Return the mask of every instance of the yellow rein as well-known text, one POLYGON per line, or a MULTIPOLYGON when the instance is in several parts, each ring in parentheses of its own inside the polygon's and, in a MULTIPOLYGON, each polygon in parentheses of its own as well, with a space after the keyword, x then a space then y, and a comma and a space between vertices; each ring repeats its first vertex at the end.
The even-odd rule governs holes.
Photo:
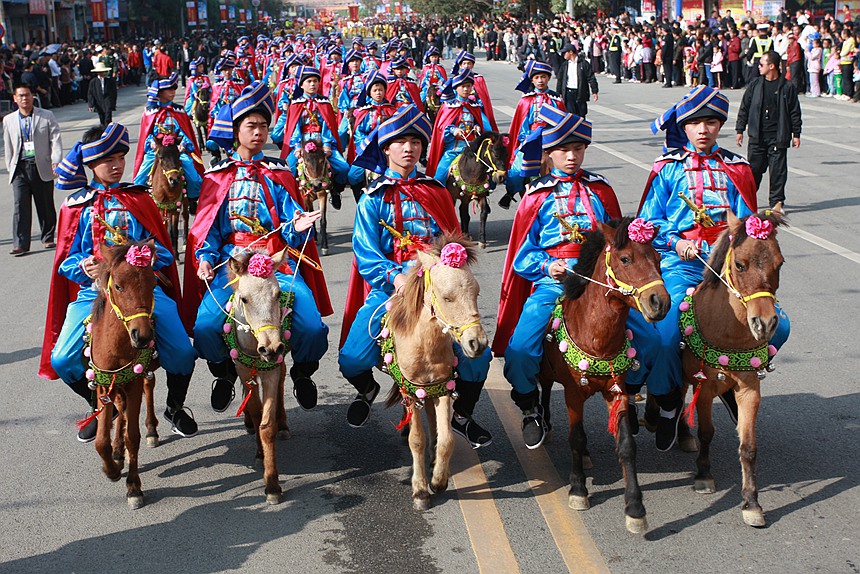
POLYGON ((135 319, 143 317, 152 318, 152 314, 154 310, 155 304, 154 296, 151 310, 148 312, 142 312, 126 317, 116 304, 113 302, 111 294, 112 282, 112 276, 109 276, 108 283, 106 290, 107 299, 113 311, 119 320, 122 321, 127 331, 129 331, 128 323, 135 319))
POLYGON ((480 325, 480 320, 475 320, 461 326, 457 326, 451 323, 444 314, 438 304, 435 292, 433 289, 430 274, 430 269, 425 269, 424 273, 425 289, 425 293, 429 292, 431 297, 430 310, 432 315, 445 325, 443 329, 443 334, 453 330, 455 340, 459 342, 463 334, 469 329, 480 325))
POLYGON ((245 303, 239 300, 243 308, 243 314, 248 322, 248 326, 252 335, 256 338, 258 334, 264 331, 271 330, 276 330, 280 331, 280 326, 277 325, 265 324, 257 328, 252 327, 245 311, 245 303))
POLYGON ((495 163, 489 150, 492 143, 491 139, 488 138, 479 144, 478 150, 475 157, 488 168, 496 173, 504 173, 504 171, 499 169, 495 163), (486 156, 486 161, 482 158, 482 154, 486 156))
POLYGON ((748 302, 754 299, 761 298, 770 298, 776 301, 776 297, 774 293, 766 291, 759 291, 747 296, 743 296, 736 287, 732 278, 731 271, 731 261, 733 252, 733 248, 729 247, 725 259, 723 272, 727 285, 732 293, 739 299, 742 304, 746 307, 748 302))
POLYGON ((622 294, 632 296, 636 303, 638 310, 642 312, 640 300, 640 295, 647 290, 656 286, 664 284, 663 280, 659 279, 648 283, 641 287, 637 288, 622 281, 617 278, 610 264, 611 249, 606 249, 605 256, 606 274, 608 279, 616 285, 622 294))

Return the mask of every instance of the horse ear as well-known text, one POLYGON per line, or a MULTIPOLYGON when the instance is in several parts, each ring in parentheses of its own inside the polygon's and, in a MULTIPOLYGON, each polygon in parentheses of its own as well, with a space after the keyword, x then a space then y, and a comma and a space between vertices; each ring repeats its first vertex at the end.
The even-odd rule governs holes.
POLYGON ((416 252, 418 260, 421 265, 424 269, 429 269, 438 261, 438 257, 435 256, 428 251, 419 249, 416 252))
POLYGON ((285 247, 284 249, 277 253, 272 256, 272 260, 274 264, 275 269, 278 269, 283 263, 287 256, 288 248, 289 247, 285 247))
POLYGON ((228 276, 231 281, 236 278, 243 274, 244 271, 242 262, 237 259, 233 257, 230 257, 227 264, 228 268, 228 276))
POLYGON ((597 224, 597 228, 603 235, 607 243, 613 243, 617 232, 617 229, 613 227, 602 222, 598 221, 597 224))
POLYGON ((742 224, 741 220, 734 214, 732 210, 728 209, 726 212, 727 219, 727 223, 732 235, 736 235, 742 224))

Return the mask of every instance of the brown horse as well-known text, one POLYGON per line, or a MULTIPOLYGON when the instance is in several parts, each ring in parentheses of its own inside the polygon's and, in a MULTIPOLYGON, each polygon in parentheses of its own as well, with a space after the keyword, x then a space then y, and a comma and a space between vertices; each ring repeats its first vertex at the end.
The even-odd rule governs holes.
POLYGON ((706 269, 703 282, 682 303, 681 327, 684 338, 683 369, 685 384, 694 388, 693 400, 687 411, 692 420, 692 408, 698 412, 699 421, 698 436, 700 443, 694 487, 698 493, 713 493, 716 489, 710 462, 710 446, 714 433, 712 414, 713 399, 730 390, 734 391, 738 408, 739 453, 742 472, 742 516, 746 524, 756 527, 765 526, 764 512, 758 502, 755 469, 757 451, 755 425, 761 398, 761 380, 772 367, 770 360, 776 349, 768 344, 780 322, 775 306, 783 258, 776 237, 776 228, 784 224, 783 216, 769 210, 742 220, 728 212, 728 229, 722 233, 711 253, 708 265, 714 270, 706 269), (750 237, 747 230, 752 228, 754 236, 750 237))
POLYGON ((204 147, 207 137, 207 131, 210 107, 211 91, 211 87, 201 87, 194 93, 191 114, 191 120, 194 125, 197 136, 197 141, 204 147))
POLYGON ((170 237, 174 255, 179 255, 179 241, 180 217, 183 223, 183 238, 187 240, 189 218, 187 197, 185 193, 185 180, 179 148, 179 140, 175 136, 168 135, 153 138, 156 152, 156 157, 150 176, 151 194, 161 213, 163 221, 170 237))
POLYGON ((583 511, 589 508, 584 466, 590 466, 583 423, 583 403, 594 394, 601 394, 609 410, 609 429, 616 441, 616 451, 625 481, 624 499, 627 530, 636 534, 647 531, 646 514, 636 472, 636 448, 627 414, 628 398, 625 386, 626 370, 639 368, 625 326, 630 308, 639 308, 647 321, 654 322, 664 319, 670 308, 670 297, 661 280, 659 256, 651 244, 655 229, 643 236, 630 231, 631 217, 605 225, 599 223, 597 229, 587 234, 578 262, 565 282, 564 300, 554 309, 539 375, 542 391, 542 404, 547 424, 550 418, 550 392, 554 380, 563 384, 570 425, 569 441, 572 454, 569 499, 570 508, 583 511))
POLYGON ((266 500, 270 504, 279 504, 282 494, 278 476, 275 437, 285 439, 290 437, 284 401, 284 384, 286 373, 284 358, 290 340, 291 312, 295 294, 282 292, 274 272, 284 262, 287 248, 271 257, 264 253, 246 252, 229 260, 228 269, 234 293, 226 308, 228 315, 224 330, 231 357, 234 361, 239 378, 243 382, 244 400, 237 413, 246 415, 246 426, 256 434, 256 461, 263 463, 266 500))
POLYGON ((470 217, 469 212, 470 205, 475 205, 476 211, 480 213, 479 247, 485 248, 487 243, 486 236, 486 221, 491 209, 487 200, 490 191, 491 183, 499 184, 503 182, 506 174, 505 169, 508 159, 507 147, 504 142, 505 137, 495 132, 486 132, 468 144, 458 158, 452 163, 446 185, 455 203, 460 200, 459 210, 462 234, 469 234, 470 217))
POLYGON ((153 349, 155 333, 152 322, 156 278, 151 265, 154 260, 155 243, 151 240, 144 243, 129 244, 113 247, 101 245, 102 260, 98 281, 101 291, 93 305, 93 311, 87 327, 88 344, 84 353, 91 363, 86 375, 95 389, 98 423, 95 446, 103 462, 103 472, 112 481, 120 480, 124 458, 128 460, 127 501, 132 510, 144 505, 138 466, 140 439, 139 417, 144 391, 146 395, 146 411, 147 445, 153 447, 158 445, 157 422, 154 407, 153 391, 155 383, 154 371, 157 367, 157 352, 153 349), (114 407, 118 412, 115 438, 112 445, 110 437, 114 407))
POLYGON ((310 140, 301 147, 297 166, 298 186, 304 200, 304 206, 307 211, 314 211, 314 202, 319 202, 321 217, 319 221, 320 251, 323 256, 328 254, 327 220, 326 216, 327 208, 326 198, 332 186, 332 172, 331 167, 320 140, 310 140))
POLYGON ((463 237, 442 237, 433 248, 417 252, 419 264, 410 271, 404 289, 392 297, 390 311, 383 320, 384 327, 380 335, 382 346, 382 369, 396 380, 385 406, 401 402, 407 410, 401 425, 410 424, 408 440, 413 460, 412 489, 413 509, 423 511, 430 507, 430 496, 425 465, 425 449, 430 445, 432 476, 429 487, 435 494, 447 490, 450 471, 450 460, 454 449, 451 422, 455 390, 454 371, 456 360, 452 343, 457 341, 467 357, 477 358, 487 349, 488 339, 481 324, 477 301, 479 286, 470 268, 476 257, 474 245, 463 237), (429 440, 421 419, 422 409, 426 413, 429 430, 429 440))
POLYGON ((441 107, 441 99, 436 89, 428 89, 423 103, 424 105, 425 112, 432 126, 441 107))

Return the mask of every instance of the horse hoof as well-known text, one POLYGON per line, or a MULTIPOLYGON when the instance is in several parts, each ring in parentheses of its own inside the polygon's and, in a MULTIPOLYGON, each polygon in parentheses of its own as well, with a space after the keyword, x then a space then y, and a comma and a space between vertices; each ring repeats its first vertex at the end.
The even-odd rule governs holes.
POLYGON ((277 436, 278 440, 287 440, 291 438, 291 432, 287 429, 281 429, 280 431, 279 429, 277 436))
POLYGON ((430 499, 428 494, 424 494, 422 498, 413 497, 413 509, 418 512, 423 512, 429 510, 430 506, 430 499))
POLYGON ((749 526, 760 528, 766 526, 765 516, 761 509, 746 509, 742 511, 744 523, 749 526))
POLYGON ((691 436, 678 436, 678 446, 683 452, 692 453, 698 452, 698 447, 697 442, 695 438, 691 436))
POLYGON ((267 504, 272 505, 276 505, 281 503, 282 499, 282 493, 270 493, 266 495, 266 500, 267 504))
POLYGON ((585 470, 589 470, 593 469, 593 463, 591 457, 587 455, 585 455, 582 459, 583 469, 585 470))
POLYGON ((144 506, 144 499, 142 495, 138 495, 136 496, 128 496, 127 501, 128 507, 132 510, 136 510, 144 506))
POLYGON ((626 527, 629 532, 635 534, 644 534, 648 529, 648 525, 646 517, 639 518, 635 518, 630 516, 626 516, 626 527))
POLYGON ((569 495, 569 508, 579 511, 584 511, 590 509, 590 504, 587 496, 569 495))
POLYGON ((159 437, 156 433, 156 435, 147 436, 146 439, 146 444, 148 448, 155 448, 159 446, 159 437))
POLYGON ((481 249, 486 249, 487 245, 487 243, 485 242, 478 242, 478 247, 481 249))
POLYGON ((436 484, 431 481, 430 488, 434 493, 438 494, 442 493, 446 491, 449 485, 447 480, 443 483, 436 484))
POLYGON ((329 249, 327 248, 321 248, 320 253, 321 251, 321 255, 325 256, 328 255, 329 251, 329 249))
POLYGON ((694 489, 696 493, 703 494, 712 494, 716 492, 715 479, 696 479, 694 483, 694 489))
POLYGON ((122 473, 120 467, 115 473, 111 474, 105 473, 106 477, 112 482, 117 482, 121 479, 122 473))

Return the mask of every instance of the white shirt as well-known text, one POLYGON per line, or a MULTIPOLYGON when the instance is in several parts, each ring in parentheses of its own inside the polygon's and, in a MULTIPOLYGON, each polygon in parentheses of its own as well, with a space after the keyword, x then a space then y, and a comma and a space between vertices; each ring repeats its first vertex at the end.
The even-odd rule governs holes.
POLYGON ((574 58, 568 61, 568 68, 567 83, 566 88, 576 90, 578 89, 578 57, 574 57, 574 58))
POLYGON ((57 62, 52 58, 48 60, 48 65, 51 71, 52 77, 57 77, 61 75, 61 69, 57 62))

